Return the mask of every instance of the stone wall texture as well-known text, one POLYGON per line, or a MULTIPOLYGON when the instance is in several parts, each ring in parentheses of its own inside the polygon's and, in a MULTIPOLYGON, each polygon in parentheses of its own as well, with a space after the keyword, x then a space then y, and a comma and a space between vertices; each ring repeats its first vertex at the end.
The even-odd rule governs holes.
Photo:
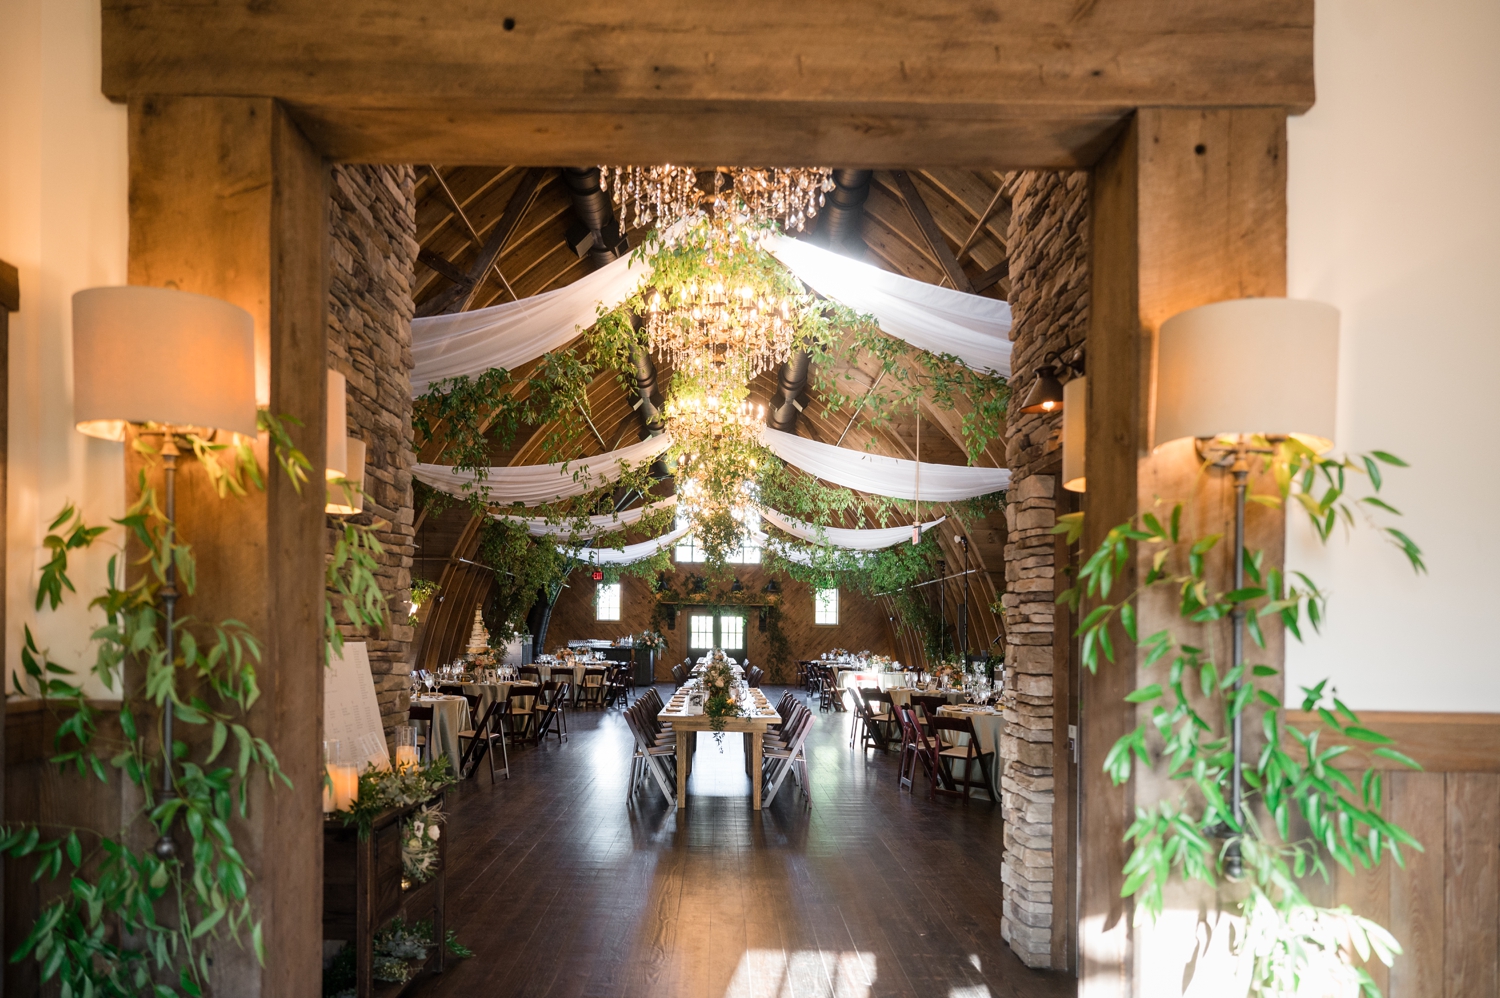
MULTIPOLYGON (((415 237, 415 173, 410 166, 335 165, 331 181, 328 365, 347 376, 349 434, 366 442, 365 511, 352 519, 362 523, 383 523, 377 533, 384 550, 377 575, 391 614, 387 628, 354 628, 334 604, 345 640, 367 642, 382 717, 388 732, 407 718, 409 655, 414 629, 406 624, 413 553, 412 469, 414 462, 410 373, 413 365, 410 322, 413 316, 412 281, 419 246, 415 237)), ((345 517, 329 516, 329 552, 345 517)))
POLYGON ((1002 935, 1028 966, 1045 967, 1052 965, 1053 897, 1053 663, 1055 595, 1054 537, 1061 441, 1061 414, 1022 414, 1017 411, 1031 387, 1035 372, 1054 351, 1068 361, 1086 336, 1088 321, 1088 174, 1027 171, 1007 176, 1012 202, 1008 252, 1013 316, 1012 409, 1007 418, 1007 463, 1013 472, 1006 511, 1008 535, 1005 551, 1006 591, 1001 600, 1005 615, 1007 680, 1015 695, 1002 742, 1002 811, 1005 824, 1002 935))

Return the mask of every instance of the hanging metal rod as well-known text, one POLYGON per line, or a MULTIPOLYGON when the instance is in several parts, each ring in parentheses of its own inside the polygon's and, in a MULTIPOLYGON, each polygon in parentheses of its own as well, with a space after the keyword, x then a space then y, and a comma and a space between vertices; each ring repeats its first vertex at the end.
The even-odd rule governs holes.
POLYGON ((960 578, 969 574, 974 574, 980 571, 979 569, 970 569, 962 572, 949 574, 939 578, 916 584, 888 592, 875 594, 876 597, 888 596, 911 589, 939 583, 952 579, 960 578))

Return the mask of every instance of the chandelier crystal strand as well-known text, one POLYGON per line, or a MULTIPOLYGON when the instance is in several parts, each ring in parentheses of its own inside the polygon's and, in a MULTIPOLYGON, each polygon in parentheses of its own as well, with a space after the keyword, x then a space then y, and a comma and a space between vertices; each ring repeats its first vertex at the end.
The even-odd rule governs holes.
POLYGON ((834 188, 831 167, 768 168, 732 167, 715 170, 712 193, 699 191, 697 172, 686 166, 600 166, 601 189, 613 189, 613 203, 626 227, 639 227, 653 223, 663 229, 707 206, 716 215, 734 214, 739 221, 760 224, 773 221, 780 222, 786 230, 802 230, 824 204, 826 194, 834 188), (729 176, 730 190, 722 190, 724 174, 729 176))
POLYGON ((666 164, 659 166, 633 166, 599 167, 601 190, 607 191, 613 188, 613 203, 623 225, 629 228, 639 228, 654 222, 662 228, 699 210, 700 194, 697 188, 697 173, 691 168, 666 164))

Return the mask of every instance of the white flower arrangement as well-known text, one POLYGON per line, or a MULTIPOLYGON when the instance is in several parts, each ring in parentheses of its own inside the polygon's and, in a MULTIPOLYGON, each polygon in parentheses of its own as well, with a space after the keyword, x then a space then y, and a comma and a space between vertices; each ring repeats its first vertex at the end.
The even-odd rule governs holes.
POLYGON ((439 846, 442 824, 445 820, 446 814, 436 804, 419 808, 402 826, 402 862, 404 875, 414 884, 424 883, 436 873, 440 859, 439 846))

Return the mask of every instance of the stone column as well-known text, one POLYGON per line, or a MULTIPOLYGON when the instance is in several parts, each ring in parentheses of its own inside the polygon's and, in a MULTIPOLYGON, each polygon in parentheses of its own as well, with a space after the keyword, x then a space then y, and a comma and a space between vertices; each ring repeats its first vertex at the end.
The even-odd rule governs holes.
MULTIPOLYGON (((1054 861, 1055 729, 1054 689, 1056 608, 1055 523, 1060 455, 1061 414, 1024 414, 1013 410, 1007 417, 1007 465, 1013 470, 1006 511, 1008 537, 1005 549, 1007 684, 1016 696, 1001 744, 1002 800, 1006 839, 1002 935, 1029 966, 1066 967, 1062 930, 1068 912, 1053 881, 1064 882, 1062 865, 1054 861)), ((1086 336, 1088 312, 1088 175, 1080 173, 1028 172, 1010 175, 1012 214, 1008 240, 1013 318, 1012 406, 1018 409, 1030 389, 1037 370, 1054 353, 1069 357, 1086 336)))
MULTIPOLYGON (((379 630, 350 626, 335 602, 335 612, 346 640, 366 642, 383 720, 388 733, 407 718, 412 627, 406 621, 414 549, 412 475, 414 462, 410 372, 413 365, 410 324, 413 316, 412 279, 419 247, 415 234, 415 172, 411 166, 335 165, 332 170, 329 223, 331 235, 328 329, 328 365, 347 377, 349 434, 367 443, 365 487, 369 495, 364 513, 352 519, 367 524, 377 519, 388 525, 377 533, 384 550, 377 575, 388 604, 389 626, 379 630)), ((336 517, 330 526, 335 529, 344 518, 336 517)))

